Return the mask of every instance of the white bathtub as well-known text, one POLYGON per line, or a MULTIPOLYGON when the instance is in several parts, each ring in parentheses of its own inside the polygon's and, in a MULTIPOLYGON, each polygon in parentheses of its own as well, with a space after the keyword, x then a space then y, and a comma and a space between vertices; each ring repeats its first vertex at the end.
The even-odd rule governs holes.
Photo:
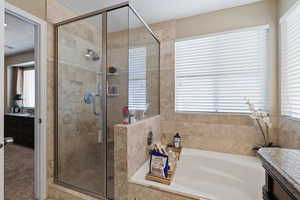
POLYGON ((133 177, 130 178, 129 182, 163 190, 174 193, 198 199, 223 200, 262 200, 262 187, 264 184, 264 171, 259 160, 255 157, 234 155, 230 154, 191 149, 184 148, 181 155, 173 181, 171 185, 167 185, 145 180, 145 175, 148 171, 149 167, 149 162, 145 163, 136 173, 133 177))

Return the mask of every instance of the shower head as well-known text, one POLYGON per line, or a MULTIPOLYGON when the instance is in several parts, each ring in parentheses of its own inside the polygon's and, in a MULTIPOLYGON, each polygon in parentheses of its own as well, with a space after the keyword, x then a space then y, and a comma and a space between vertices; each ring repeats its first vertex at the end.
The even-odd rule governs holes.
POLYGON ((86 54, 85 55, 86 59, 90 60, 90 59, 94 61, 96 61, 100 60, 100 58, 98 54, 93 50, 91 49, 87 49, 86 54))

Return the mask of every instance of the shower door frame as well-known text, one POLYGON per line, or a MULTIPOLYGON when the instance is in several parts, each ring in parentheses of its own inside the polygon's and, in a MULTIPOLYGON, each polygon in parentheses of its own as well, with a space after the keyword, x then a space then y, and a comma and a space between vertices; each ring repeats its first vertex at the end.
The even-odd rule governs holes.
MULTIPOLYGON (((107 188, 107 151, 108 153, 107 144, 107 90, 106 92, 107 84, 107 72, 106 74, 107 66, 107 26, 108 13, 112 11, 127 7, 128 9, 128 21, 129 19, 129 10, 131 10, 135 15, 142 23, 153 37, 157 41, 160 47, 160 43, 157 36, 145 22, 141 16, 137 12, 128 1, 122 3, 102 9, 82 15, 54 24, 54 41, 55 71, 54 75, 55 85, 55 95, 54 99, 55 105, 55 121, 54 119, 55 126, 54 149, 54 183, 73 190, 78 191, 84 194, 101 199, 106 200, 108 195, 107 188), (104 186, 105 196, 100 196, 94 193, 70 184, 65 183, 59 180, 58 177, 59 173, 58 168, 58 159, 59 155, 58 148, 58 36, 58 31, 59 27, 65 25, 82 20, 92 17, 98 16, 102 16, 102 60, 101 64, 102 72, 102 98, 101 102, 102 112, 102 118, 103 140, 105 144, 105 148, 106 150, 104 158, 105 158, 106 166, 104 170, 105 172, 105 182, 104 186)), ((160 59, 160 48, 159 49, 159 61, 160 59)))

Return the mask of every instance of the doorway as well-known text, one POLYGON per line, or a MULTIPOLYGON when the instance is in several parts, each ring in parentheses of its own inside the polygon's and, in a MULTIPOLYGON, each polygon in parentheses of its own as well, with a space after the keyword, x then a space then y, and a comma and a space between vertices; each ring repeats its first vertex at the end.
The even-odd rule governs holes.
POLYGON ((0 28, 0 35, 4 34, 4 38, 0 37, 2 48, 1 54, 0 87, 1 97, 0 116, 0 162, 5 164, 0 166, 0 199, 8 200, 29 199, 46 199, 46 133, 47 89, 47 44, 47 23, 44 21, 10 4, 0 0, 1 23, 4 26, 0 28))
POLYGON ((36 96, 35 89, 36 86, 35 75, 36 68, 35 63, 35 28, 33 24, 7 12, 6 11, 5 16, 4 30, 5 28, 4 71, 4 88, 4 112, 4 140, 7 145, 4 150, 4 190, 5 200, 16 199, 34 199, 34 137, 35 131, 34 127, 35 115, 35 100, 36 96))

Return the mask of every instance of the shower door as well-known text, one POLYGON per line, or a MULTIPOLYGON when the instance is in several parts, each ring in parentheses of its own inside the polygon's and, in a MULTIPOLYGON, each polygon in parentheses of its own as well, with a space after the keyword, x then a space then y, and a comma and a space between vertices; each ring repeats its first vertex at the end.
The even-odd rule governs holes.
POLYGON ((57 52, 57 90, 56 141, 55 182, 73 189, 98 197, 106 197, 106 191, 106 111, 106 66, 106 13, 82 19, 72 22, 58 25, 56 34, 57 52))

